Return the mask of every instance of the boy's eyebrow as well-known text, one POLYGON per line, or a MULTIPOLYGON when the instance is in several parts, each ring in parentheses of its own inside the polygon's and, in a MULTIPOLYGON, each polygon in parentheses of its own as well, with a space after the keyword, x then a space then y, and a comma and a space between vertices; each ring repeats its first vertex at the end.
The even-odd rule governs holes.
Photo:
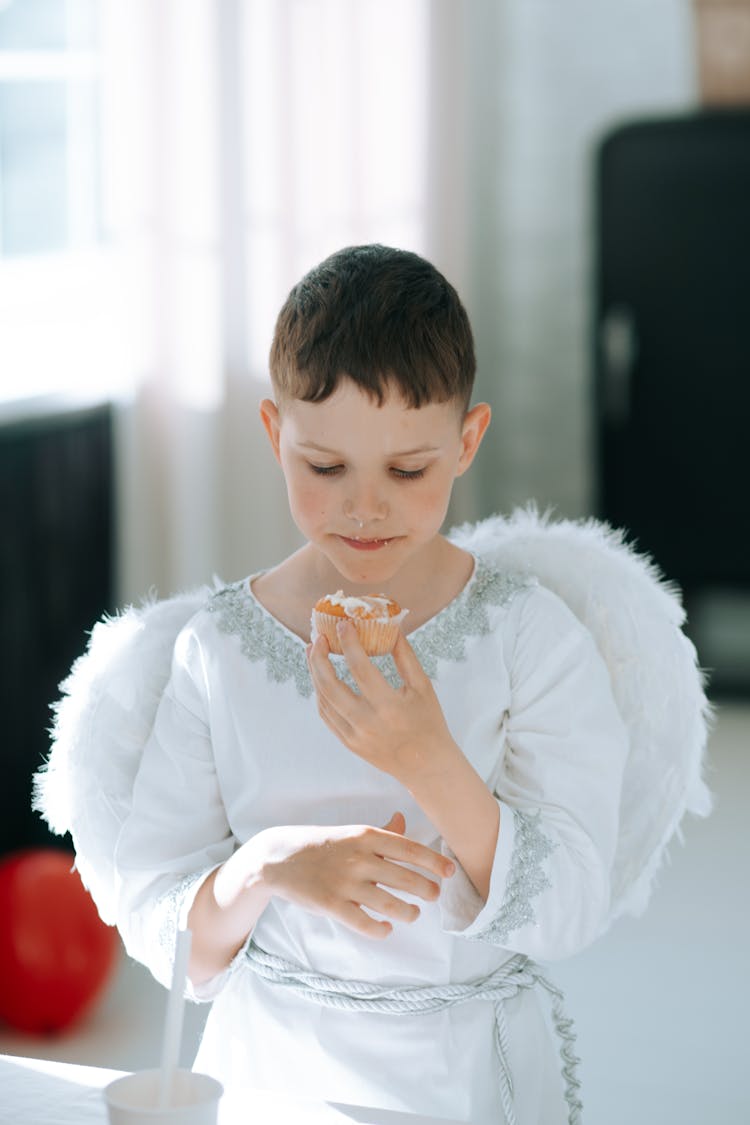
MULTIPOLYGON (((439 451, 440 447, 424 445, 407 450, 391 453, 390 457, 400 457, 412 455, 439 451)), ((319 452, 336 456, 340 456, 339 452, 320 445, 314 442, 298 442, 299 448, 311 449, 319 452)))

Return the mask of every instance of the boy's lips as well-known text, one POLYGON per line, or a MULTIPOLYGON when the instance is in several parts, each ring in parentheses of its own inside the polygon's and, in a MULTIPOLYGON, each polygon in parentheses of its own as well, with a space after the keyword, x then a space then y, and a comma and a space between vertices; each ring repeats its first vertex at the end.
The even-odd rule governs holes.
POLYGON ((359 550, 370 551, 381 549, 393 541, 393 538, 376 538, 339 536, 343 542, 355 549, 359 550))

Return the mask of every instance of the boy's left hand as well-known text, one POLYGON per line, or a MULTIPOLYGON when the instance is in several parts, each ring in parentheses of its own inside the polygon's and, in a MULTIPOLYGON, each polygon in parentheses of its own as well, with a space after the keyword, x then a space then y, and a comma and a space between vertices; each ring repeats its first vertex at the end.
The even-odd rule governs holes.
POLYGON ((451 735, 431 681, 422 668, 412 647, 400 631, 392 655, 403 686, 397 689, 392 688, 364 651, 355 628, 343 621, 338 630, 342 648, 353 678, 360 691, 359 696, 338 678, 329 659, 329 645, 323 636, 307 649, 309 667, 318 699, 319 713, 330 729, 351 751, 408 786, 426 773, 441 769, 459 749, 451 735))

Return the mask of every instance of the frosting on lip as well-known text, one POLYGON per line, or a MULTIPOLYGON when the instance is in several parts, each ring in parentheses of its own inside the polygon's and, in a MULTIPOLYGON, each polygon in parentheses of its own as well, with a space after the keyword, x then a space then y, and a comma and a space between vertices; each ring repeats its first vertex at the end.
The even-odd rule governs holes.
POLYGON ((375 552, 381 550, 390 545, 393 540, 391 538, 377 539, 363 539, 359 538, 342 536, 341 539, 351 550, 362 552, 375 552))

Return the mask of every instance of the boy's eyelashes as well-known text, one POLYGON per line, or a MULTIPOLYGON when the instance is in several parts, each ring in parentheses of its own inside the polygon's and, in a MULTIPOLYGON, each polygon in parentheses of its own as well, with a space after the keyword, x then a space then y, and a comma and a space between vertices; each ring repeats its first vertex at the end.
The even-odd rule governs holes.
POLYGON ((419 479, 424 476, 426 470, 422 468, 415 470, 406 470, 395 468, 391 470, 396 476, 402 479, 414 480, 419 479))
MULTIPOLYGON (((308 463, 311 470, 316 474, 322 476, 334 476, 339 474, 345 470, 343 465, 324 466, 308 463)), ((390 470, 393 475, 400 479, 407 480, 415 480, 424 476, 426 469, 422 468, 415 470, 406 470, 394 467, 390 470)))

